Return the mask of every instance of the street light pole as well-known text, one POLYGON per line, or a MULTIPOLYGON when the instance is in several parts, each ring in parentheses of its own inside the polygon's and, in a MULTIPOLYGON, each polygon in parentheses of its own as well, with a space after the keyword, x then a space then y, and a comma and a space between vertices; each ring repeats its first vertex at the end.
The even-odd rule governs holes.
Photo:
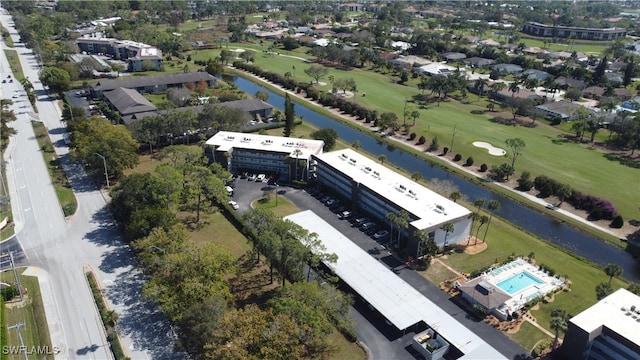
POLYGON ((109 182, 108 171, 106 163, 106 158, 102 155, 96 152, 94 152, 94 154, 100 157, 103 161, 105 178, 106 178, 106 186, 108 190, 109 188, 109 182))

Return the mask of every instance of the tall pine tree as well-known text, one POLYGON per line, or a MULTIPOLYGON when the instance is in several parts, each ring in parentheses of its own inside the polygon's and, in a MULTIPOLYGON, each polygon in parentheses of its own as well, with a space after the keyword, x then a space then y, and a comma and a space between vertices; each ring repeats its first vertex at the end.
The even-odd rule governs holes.
POLYGON ((295 116, 294 105, 290 98, 289 94, 286 94, 285 101, 285 118, 284 137, 290 137, 291 133, 293 129, 295 116))

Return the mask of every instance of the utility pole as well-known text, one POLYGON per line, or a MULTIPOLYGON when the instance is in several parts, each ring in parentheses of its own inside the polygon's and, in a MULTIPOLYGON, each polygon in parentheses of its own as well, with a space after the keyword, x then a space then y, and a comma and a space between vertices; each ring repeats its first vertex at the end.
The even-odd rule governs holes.
POLYGON ((106 163, 106 158, 102 155, 96 152, 94 152, 94 154, 100 157, 103 161, 105 178, 106 178, 106 186, 108 190, 109 188, 109 182, 108 171, 106 163))
POLYGON ((20 296, 20 300, 23 301, 23 293, 22 288, 19 277, 16 271, 15 264, 12 252, 9 252, 9 255, 11 267, 15 277, 20 296))

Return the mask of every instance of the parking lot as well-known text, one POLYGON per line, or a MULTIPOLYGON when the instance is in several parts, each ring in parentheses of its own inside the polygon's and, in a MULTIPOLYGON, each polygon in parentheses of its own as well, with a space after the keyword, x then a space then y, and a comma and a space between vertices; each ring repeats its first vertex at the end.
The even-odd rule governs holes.
MULTIPOLYGON (((387 236, 377 241, 352 224, 360 216, 355 215, 349 219, 341 220, 335 212, 321 202, 323 197, 333 195, 326 193, 322 195, 316 193, 315 197, 306 191, 285 186, 277 187, 279 196, 284 196, 302 210, 312 210, 348 238, 381 262, 400 277, 441 307, 445 311, 508 357, 512 358, 526 352, 500 332, 464 310, 456 304, 456 300, 451 298, 416 272, 406 267, 403 261, 387 250, 383 245, 393 240, 387 236)), ((420 358, 411 347, 412 336, 416 333, 408 331, 404 334, 385 322, 376 311, 372 311, 363 301, 356 301, 351 312, 351 317, 355 323, 355 328, 360 340, 367 344, 374 359, 413 359, 420 358)), ((267 189, 275 190, 275 185, 238 178, 235 183, 233 200, 238 203, 240 212, 249 211, 251 202, 263 196, 263 192, 267 189)), ((352 210, 352 204, 341 201, 339 206, 345 206, 347 210, 352 210)), ((388 230, 388 224, 376 224, 382 230, 388 230)))

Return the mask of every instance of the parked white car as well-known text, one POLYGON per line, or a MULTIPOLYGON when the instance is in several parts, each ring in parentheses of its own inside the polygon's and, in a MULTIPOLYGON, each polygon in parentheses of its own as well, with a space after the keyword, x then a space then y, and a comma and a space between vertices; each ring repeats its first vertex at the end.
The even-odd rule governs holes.
POLYGON ((265 180, 266 176, 265 174, 259 174, 255 180, 255 182, 263 182, 261 181, 265 180))
POLYGON ((239 206, 237 202, 233 201, 229 201, 228 203, 233 209, 238 210, 239 208, 239 206))

